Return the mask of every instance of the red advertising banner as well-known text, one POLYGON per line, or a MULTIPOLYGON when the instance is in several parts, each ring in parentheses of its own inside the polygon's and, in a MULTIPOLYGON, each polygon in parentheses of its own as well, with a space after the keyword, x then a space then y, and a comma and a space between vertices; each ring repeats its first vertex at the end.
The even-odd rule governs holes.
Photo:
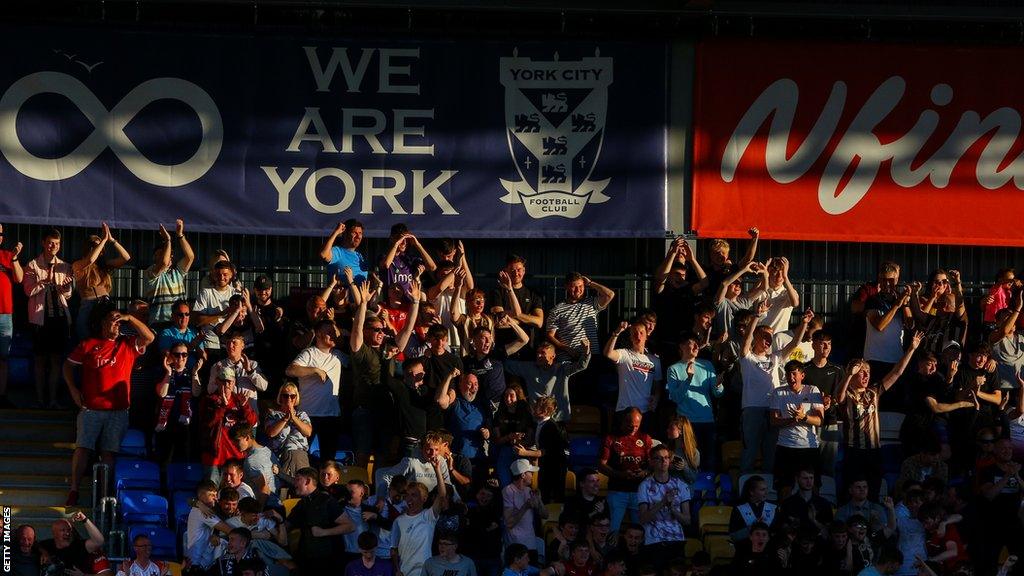
POLYGON ((785 43, 717 41, 698 46, 696 91, 693 226, 701 237, 741 237, 750 226, 758 226, 764 238, 782 239, 1024 246, 1021 210, 1024 206, 1024 139, 1020 135, 1024 105, 1024 74, 1019 72, 1024 48, 785 43))

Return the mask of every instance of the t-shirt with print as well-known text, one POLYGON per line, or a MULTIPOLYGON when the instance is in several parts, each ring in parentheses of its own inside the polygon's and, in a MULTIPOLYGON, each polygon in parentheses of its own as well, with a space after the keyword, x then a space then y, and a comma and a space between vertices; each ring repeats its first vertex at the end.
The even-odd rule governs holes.
MULTIPOLYGON (((774 389, 769 408, 780 413, 782 418, 789 418, 798 407, 802 408, 804 413, 808 415, 815 411, 823 412, 823 400, 820 391, 812 385, 802 385, 799 392, 794 391, 789 385, 774 389)), ((804 423, 798 423, 791 426, 786 426, 779 429, 777 445, 790 448, 819 448, 817 427, 804 423)))
POLYGON ((342 365, 340 353, 334 349, 323 351, 316 347, 309 347, 300 352, 293 364, 304 367, 319 368, 327 374, 327 381, 321 381, 320 377, 315 374, 299 378, 299 390, 302 401, 302 406, 311 417, 336 416, 340 414, 338 399, 341 377, 342 365))
POLYGON ((616 411, 621 411, 631 407, 639 408, 643 413, 651 410, 649 399, 652 393, 654 383, 663 379, 660 360, 656 355, 647 353, 637 353, 628 349, 617 349, 618 357, 617 366, 619 389, 616 411))
MULTIPOLYGON (((653 439, 645 433, 639 431, 635 434, 624 436, 613 436, 609 435, 604 438, 600 454, 600 461, 606 461, 610 468, 620 471, 646 471, 648 466, 648 452, 655 444, 653 439)), ((608 491, 630 492, 635 493, 642 479, 627 479, 610 477, 608 491)))
MULTIPOLYGON (((985 508, 991 513, 1006 517, 1016 516, 1021 506, 1022 496, 1022 487, 1017 478, 1011 477, 997 495, 992 499, 987 501, 985 508)), ((978 485, 993 484, 1000 482, 1007 474, 994 463, 980 470, 978 476, 978 485)))
POLYGON ((81 391, 83 406, 91 410, 117 410, 128 409, 130 402, 130 384, 132 370, 135 360, 146 351, 133 336, 120 336, 115 340, 100 338, 89 338, 81 342, 68 357, 68 362, 82 366, 81 377, 82 386, 81 391))
POLYGON ((171 321, 173 304, 180 299, 184 299, 186 294, 185 273, 175 264, 160 273, 156 273, 157 266, 155 265, 146 270, 145 277, 146 286, 143 297, 150 302, 150 324, 165 322, 171 321))
MULTIPOLYGON (((646 504, 653 508, 664 499, 666 493, 673 490, 676 494, 672 507, 678 510, 681 505, 688 506, 691 499, 691 493, 687 484, 682 480, 676 477, 669 477, 667 482, 659 482, 652 474, 642 481, 637 492, 637 504, 646 504)), ((677 542, 686 541, 682 526, 672 513, 667 505, 656 511, 654 519, 644 524, 645 537, 644 544, 649 545, 664 542, 677 542)))
POLYGON ((780 363, 779 355, 771 352, 765 355, 757 355, 751 352, 738 360, 742 377, 742 408, 756 407, 761 408, 768 408, 771 393, 779 384, 778 368, 780 363))
POLYGON ((128 573, 123 572, 119 567, 117 572, 117 576, 162 576, 165 567, 163 563, 152 559, 145 568, 137 561, 132 561, 130 565, 128 573))
POLYGON ((765 295, 759 300, 768 300, 769 307, 763 319, 758 324, 772 326, 773 332, 781 332, 789 329, 790 320, 793 309, 789 296, 788 291, 784 285, 777 288, 769 288, 765 291, 765 295))
MULTIPOLYGON (((193 311, 206 315, 219 314, 227 310, 231 297, 237 293, 233 288, 228 287, 222 290, 218 290, 214 288, 206 288, 202 289, 193 305, 193 311)), ((224 320, 219 319, 214 322, 203 327, 204 340, 205 346, 208 350, 221 350, 220 338, 213 329, 224 320)))
MULTIPOLYGON (((291 423, 287 423, 277 435, 268 439, 268 448, 279 454, 292 450, 308 451, 308 439, 295 427, 291 423)), ((268 430, 276 423, 287 418, 286 414, 282 411, 276 410, 270 410, 266 417, 264 430, 268 430)), ((312 424, 307 413, 303 411, 296 411, 296 416, 298 420, 310 426, 312 424)))
POLYGON ((438 521, 438 517, 432 508, 426 508, 416 515, 404 514, 396 519, 392 528, 392 547, 397 548, 400 561, 399 570, 404 576, 422 576, 423 565, 431 556, 431 547, 433 540, 434 528, 438 521))
POLYGON ((423 259, 416 255, 409 254, 408 248, 405 252, 398 253, 395 255, 390 266, 384 269, 382 257, 379 266, 385 290, 395 283, 401 286, 406 294, 410 293, 412 279, 416 277, 417 269, 420 265, 424 265, 423 259))
POLYGON ((477 576, 477 572, 473 560, 466 556, 459 554, 455 562, 449 562, 440 556, 435 556, 427 560, 424 565, 424 576, 477 576))

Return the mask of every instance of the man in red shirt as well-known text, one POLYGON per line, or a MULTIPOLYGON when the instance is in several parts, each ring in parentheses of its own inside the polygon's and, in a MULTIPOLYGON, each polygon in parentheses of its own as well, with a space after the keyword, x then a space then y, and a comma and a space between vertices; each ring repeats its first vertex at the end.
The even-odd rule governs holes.
POLYGON ((247 424, 254 427, 257 423, 257 416, 249 400, 241 393, 237 391, 235 370, 230 367, 220 367, 218 372, 214 374, 217 387, 216 391, 203 397, 200 405, 201 423, 203 432, 201 460, 206 472, 206 478, 217 482, 221 481, 219 467, 230 460, 244 460, 245 456, 230 438, 230 431, 237 424, 247 424))
POLYGON ((618 434, 610 434, 605 437, 599 457, 598 470, 609 478, 607 499, 612 531, 617 532, 620 524, 628 512, 629 516, 628 521, 636 523, 638 519, 638 508, 637 491, 642 480, 648 475, 648 454, 654 443, 649 435, 640 431, 642 413, 637 407, 631 407, 626 409, 622 415, 618 434))
MULTIPOLYGON (((22 249, 22 243, 18 242, 12 251, 0 249, 0 408, 16 408, 7 398, 6 393, 8 374, 7 360, 11 347, 13 335, 13 308, 12 285, 23 281, 23 270, 18 260, 18 256, 22 249)), ((0 224, 0 243, 3 242, 4 233, 2 224, 0 224)))
POLYGON ((63 372, 71 397, 80 410, 77 421, 76 448, 73 455, 71 484, 66 506, 77 504, 79 481, 85 473, 92 454, 98 443, 102 462, 112 466, 128 424, 128 409, 130 402, 130 379, 135 360, 145 352, 145 347, 156 338, 144 323, 136 318, 115 309, 106 313, 100 325, 99 336, 85 339, 78 345, 65 362, 63 372), (130 323, 135 336, 120 335, 121 322, 130 323), (81 388, 76 386, 75 367, 81 367, 81 388))

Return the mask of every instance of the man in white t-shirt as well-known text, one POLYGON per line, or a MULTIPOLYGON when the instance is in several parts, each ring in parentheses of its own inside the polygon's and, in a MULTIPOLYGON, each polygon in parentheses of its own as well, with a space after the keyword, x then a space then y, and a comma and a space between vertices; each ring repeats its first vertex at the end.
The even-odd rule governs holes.
MULTIPOLYGON (((432 545, 435 527, 441 512, 447 508, 448 495, 445 483, 438 483, 436 496, 431 508, 423 508, 429 494, 426 486, 418 482, 411 482, 406 485, 405 494, 406 512, 394 520, 391 533, 393 558, 402 576, 422 576, 424 563, 432 556, 432 545)), ((440 455, 436 455, 431 461, 436 477, 442 477, 441 464, 442 460, 440 455)))
POLYGON ((772 427, 777 428, 778 440, 776 448, 774 475, 774 486, 781 500, 786 498, 797 472, 804 469, 813 469, 816 475, 820 474, 818 427, 822 425, 824 414, 823 396, 815 386, 803 383, 805 373, 803 361, 791 360, 785 364, 786 385, 774 389, 770 402, 772 427))
POLYGON ((214 563, 220 549, 219 545, 215 545, 210 541, 215 529, 225 534, 231 531, 231 527, 219 518, 215 512, 218 490, 216 485, 211 481, 203 481, 197 488, 197 501, 188 514, 186 534, 185 556, 193 566, 205 570, 210 568, 214 563))
POLYGON ((321 320, 314 326, 314 345, 302 350, 286 370, 286 375, 298 379, 300 395, 302 399, 302 408, 309 415, 314 434, 319 438, 321 460, 330 460, 334 458, 340 429, 339 422, 340 408, 338 400, 342 370, 342 355, 335 347, 339 332, 332 320, 321 320))
POLYGON ((117 572, 117 576, 166 576, 169 572, 168 566, 162 562, 151 560, 152 544, 148 536, 139 533, 133 540, 133 548, 135 556, 134 560, 125 559, 121 564, 117 572))
POLYGON ((672 560, 685 556, 685 540, 684 527, 690 524, 690 507, 691 493, 687 484, 681 478, 670 476, 669 471, 673 458, 672 452, 664 443, 651 448, 648 455, 652 474, 642 481, 638 489, 637 497, 640 523, 644 526, 644 545, 641 553, 653 567, 659 571, 665 569, 672 560))
POLYGON ((807 327, 815 315, 809 308, 803 315, 795 337, 784 349, 772 353, 773 329, 763 324, 748 332, 741 348, 739 361, 743 387, 741 396, 742 416, 743 451, 741 455, 741 474, 752 473, 759 446, 762 453, 762 469, 773 470, 776 435, 769 421, 769 403, 773 390, 779 386, 779 364, 782 359, 787 358, 800 343, 807 327))
POLYGON ((764 291, 759 299, 767 302, 768 308, 761 323, 772 328, 774 332, 780 332, 788 329, 792 312, 795 307, 799 306, 799 296, 789 278, 789 260, 784 257, 775 257, 766 263, 768 273, 766 281, 762 280, 764 291))
POLYGON ((223 322, 226 316, 230 313, 229 307, 231 297, 238 293, 234 285, 236 274, 235 267, 231 262, 224 260, 216 263, 211 274, 211 287, 202 289, 193 305, 193 312, 192 321, 197 328, 201 328, 204 338, 205 349, 210 355, 206 364, 211 365, 222 358, 221 344, 220 339, 214 328, 223 322))
POLYGON ((661 394, 662 369, 660 359, 654 354, 646 351, 647 327, 643 322, 636 322, 631 325, 623 321, 614 332, 604 346, 604 355, 616 364, 618 375, 618 398, 615 411, 621 412, 629 408, 637 408, 643 413, 645 422, 648 426, 649 417, 657 405, 661 394), (625 348, 615 348, 617 338, 628 329, 629 335, 629 345, 625 348))

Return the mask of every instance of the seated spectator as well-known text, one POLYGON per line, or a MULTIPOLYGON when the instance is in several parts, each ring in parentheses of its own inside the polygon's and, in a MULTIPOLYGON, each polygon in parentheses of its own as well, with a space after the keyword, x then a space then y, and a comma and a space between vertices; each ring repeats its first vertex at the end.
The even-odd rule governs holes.
POLYGON ((618 399, 615 410, 618 414, 630 408, 638 408, 648 421, 645 425, 646 429, 652 430, 654 411, 660 399, 663 377, 660 359, 646 350, 647 328, 642 322, 628 323, 623 321, 612 334, 604 346, 604 355, 617 366, 618 376, 618 399), (615 348, 616 339, 629 328, 629 345, 625 348, 615 348))
POLYGON ((920 452, 904 460, 901 466, 900 476, 895 484, 902 487, 906 481, 911 480, 922 482, 929 478, 937 478, 946 483, 949 479, 948 466, 942 460, 942 448, 936 438, 930 437, 922 444, 920 452))
POLYGON ((591 550, 591 556, 602 563, 605 557, 613 552, 615 548, 615 539, 611 533, 611 521, 607 514, 601 514, 590 517, 587 521, 585 538, 591 550))
POLYGON ((124 559, 118 568, 117 576, 167 576, 169 573, 169 567, 164 563, 159 561, 151 560, 152 544, 149 538, 143 534, 139 534, 133 539, 132 546, 135 559, 124 559))
POLYGON ((342 504, 325 491, 319 489, 317 471, 311 467, 296 471, 294 493, 300 498, 286 518, 289 530, 296 529, 301 531, 297 549, 296 558, 299 569, 305 574, 322 574, 331 571, 339 552, 344 550, 341 536, 355 529, 342 504))
MULTIPOLYGON (((635 575, 639 574, 640 568, 646 561, 643 548, 645 532, 645 528, 638 524, 630 522, 625 522, 620 525, 620 532, 621 536, 617 550, 619 556, 625 565, 625 572, 631 575, 635 575)), ((610 563, 612 556, 610 555, 605 558, 605 564, 610 563)))
POLYGON ((547 518, 547 512, 539 491, 531 488, 533 476, 540 469, 530 464, 528 460, 521 458, 514 461, 511 466, 512 482, 503 488, 502 493, 506 545, 518 543, 524 545, 529 551, 532 563, 536 564, 539 553, 537 549, 537 535, 534 528, 535 518, 543 519, 547 518))
MULTIPOLYGON (((820 537, 818 528, 804 528, 798 530, 796 543, 792 548, 787 560, 787 566, 793 573, 804 574, 813 574, 823 572, 824 561, 820 543, 825 539, 820 537)), ((827 525, 824 534, 828 534, 827 525)))
POLYGON ((252 426, 245 424, 239 424, 231 429, 231 437, 239 451, 244 456, 241 462, 243 469, 245 483, 251 487, 258 502, 262 505, 276 506, 279 502, 276 472, 278 465, 276 458, 268 448, 259 444, 255 438, 252 426))
POLYGON ((780 506, 783 517, 807 530, 811 530, 822 539, 828 538, 829 526, 833 519, 833 510, 832 503, 814 492, 816 477, 813 467, 803 467, 795 474, 795 481, 796 489, 792 495, 782 501, 780 506))
POLYGON ((608 493, 607 499, 612 531, 616 532, 624 517, 629 513, 629 521, 636 522, 638 513, 637 490, 641 482, 647 475, 648 453, 655 441, 647 434, 640 431, 642 414, 638 408, 633 407, 628 409, 621 418, 618 433, 605 436, 599 456, 598 469, 609 478, 608 493))
POLYGON ((438 554, 428 559, 423 565, 423 576, 478 576, 475 565, 471 558, 458 554, 458 538, 456 534, 450 533, 443 533, 437 538, 438 554))
POLYGON ((298 410, 301 400, 301 395, 297 386, 287 381, 279 390, 277 397, 277 406, 267 412, 264 428, 269 439, 268 446, 276 456, 279 462, 279 476, 283 482, 290 485, 297 470, 309 466, 309 440, 313 432, 310 418, 306 412, 298 410))
POLYGON ((850 517, 858 515, 868 522, 872 532, 877 532, 881 530, 886 522, 887 515, 885 509, 879 504, 869 500, 869 485, 866 477, 862 474, 854 476, 848 480, 848 489, 849 499, 845 505, 839 507, 836 513, 836 519, 848 523, 850 517))
POLYGON ((736 544, 736 553, 731 564, 730 574, 737 576, 757 576, 778 574, 781 569, 779 558, 769 546, 770 540, 770 528, 768 524, 757 520, 749 526, 749 536, 736 544))
POLYGON ((527 576, 531 560, 529 551, 525 545, 514 543, 506 546, 503 554, 504 564, 504 569, 501 573, 501 576, 527 576))
MULTIPOLYGON (((422 576, 424 563, 431 557, 431 546, 434 530, 440 515, 447 508, 448 494, 446 482, 438 482, 437 487, 437 494, 431 506, 425 506, 429 493, 428 488, 423 483, 414 481, 407 484, 405 498, 406 508, 405 513, 395 519, 392 529, 392 555, 400 573, 405 576, 422 576)), ((430 460, 435 477, 442 477, 442 463, 441 458, 435 457, 430 460)))
POLYGON ((748 478, 742 488, 738 505, 732 509, 729 524, 729 531, 734 544, 751 538, 751 532, 755 524, 764 524, 766 528, 774 526, 781 520, 777 505, 767 501, 768 491, 768 485, 763 477, 754 475, 748 478))
POLYGON ((887 545, 882 547, 877 559, 869 566, 859 572, 858 576, 878 576, 896 574, 905 560, 902 552, 897 548, 891 545, 887 545))
POLYGON ((709 470, 714 468, 716 461, 715 421, 712 398, 720 398, 724 392, 724 377, 718 378, 712 361, 698 359, 699 344, 695 335, 688 333, 680 337, 678 348, 680 360, 668 369, 666 387, 668 398, 676 404, 677 414, 688 419, 697 443, 698 451, 709 470))
POLYGON ((188 515, 185 542, 185 559, 194 567, 204 571, 211 569, 219 552, 219 545, 214 543, 217 532, 227 534, 232 528, 217 515, 218 488, 216 484, 208 480, 200 483, 196 490, 196 500, 188 515))
MULTIPOLYGON (((243 561, 257 559, 259 554, 250 545, 252 534, 247 528, 237 527, 231 529, 228 534, 227 543, 224 553, 217 561, 215 569, 211 571, 218 576, 233 576, 241 572, 240 565, 243 561)), ((261 569, 260 574, 265 570, 261 569)))
POLYGON ((173 259, 172 236, 161 223, 160 228, 160 237, 154 252, 154 264, 145 271, 146 286, 143 296, 151 305, 151 325, 155 327, 170 323, 175 303, 186 297, 186 277, 195 258, 192 248, 184 234, 184 221, 177 218, 174 237, 178 241, 183 256, 175 263, 173 259))
POLYGON ((23 524, 17 527, 14 531, 16 546, 12 546, 11 557, 11 573, 17 576, 40 576, 40 553, 36 544, 36 532, 32 526, 23 524))
POLYGON ((338 501, 344 505, 348 502, 349 496, 347 485, 341 482, 341 479, 343 471, 342 466, 333 460, 328 460, 322 464, 319 473, 319 489, 325 491, 338 501))
POLYGON ((358 535, 357 542, 359 553, 359 557, 352 560, 345 566, 344 576, 391 576, 395 573, 392 561, 379 558, 377 552, 379 542, 377 537, 373 532, 365 531, 358 535))
POLYGON ((219 480, 219 467, 228 461, 244 458, 230 438, 230 431, 236 424, 245 423, 252 425, 256 424, 257 416, 247 398, 235 390, 235 374, 232 368, 223 368, 215 376, 219 386, 217 393, 204 396, 200 404, 201 423, 204 435, 201 439, 202 462, 206 470, 207 479, 219 480))
POLYGON ((558 561, 564 561, 569 559, 570 545, 576 541, 584 541, 581 537, 580 520, 578 516, 567 513, 564 508, 558 519, 558 529, 554 532, 554 536, 546 545, 544 558, 546 562, 551 563, 558 561))
POLYGON ((536 421, 536 433, 528 447, 521 443, 513 445, 513 450, 518 458, 536 459, 538 463, 538 484, 542 500, 549 502, 560 502, 564 500, 565 479, 568 468, 568 459, 569 447, 567 435, 561 424, 553 420, 552 416, 556 408, 556 400, 551 397, 540 397, 533 404, 533 410, 536 421))
POLYGON ((585 468, 577 471, 577 485, 576 494, 566 500, 563 508, 563 512, 579 517, 584 524, 592 517, 608 514, 605 497, 599 495, 600 489, 600 475, 597 469, 585 468))
POLYGON ((103 547, 105 538, 97 527, 82 511, 73 513, 69 518, 62 518, 53 522, 51 526, 53 537, 42 541, 38 544, 41 556, 42 572, 49 574, 51 569, 59 574, 65 571, 72 574, 80 571, 85 574, 110 576, 112 572, 109 562, 104 554, 103 547), (72 524, 83 524, 88 535, 87 539, 82 539, 72 524))
POLYGON ((188 461, 192 453, 193 443, 191 422, 194 417, 195 398, 200 396, 202 389, 199 372, 202 366, 202 359, 198 360, 192 368, 188 368, 187 363, 189 354, 187 345, 181 342, 176 342, 163 355, 164 376, 156 385, 156 395, 159 400, 156 428, 154 436, 156 460, 165 464, 174 461, 188 461))
POLYGON ((690 523, 690 507, 691 493, 689 487, 684 481, 669 474, 673 457, 671 450, 663 444, 650 449, 649 456, 651 474, 639 484, 637 496, 640 523, 644 526, 644 557, 659 571, 667 567, 670 560, 685 555, 685 538, 684 530, 690 523))
POLYGON ((870 494, 874 497, 878 494, 882 477, 881 465, 880 412, 880 397, 890 389, 903 372, 921 341, 924 334, 917 332, 913 337, 911 344, 898 363, 878 383, 870 384, 872 367, 868 362, 856 359, 849 363, 845 379, 836 393, 835 400, 845 424, 844 435, 845 446, 844 455, 844 479, 860 475, 865 476, 869 483, 870 494))
POLYGON ((585 541, 574 541, 569 546, 569 558, 565 560, 557 560, 549 562, 549 567, 540 571, 540 576, 595 576, 599 573, 600 563, 590 557, 590 549, 585 541))
POLYGON ((926 561, 941 573, 952 573, 960 566, 967 563, 968 558, 964 544, 960 537, 956 524, 958 517, 947 517, 939 502, 930 502, 921 507, 918 517, 927 534, 926 546, 927 554, 926 561))
POLYGON ((848 528, 845 522, 837 520, 829 524, 829 538, 822 551, 824 573, 830 575, 841 575, 850 574, 850 566, 852 562, 852 549, 848 535, 848 528))

